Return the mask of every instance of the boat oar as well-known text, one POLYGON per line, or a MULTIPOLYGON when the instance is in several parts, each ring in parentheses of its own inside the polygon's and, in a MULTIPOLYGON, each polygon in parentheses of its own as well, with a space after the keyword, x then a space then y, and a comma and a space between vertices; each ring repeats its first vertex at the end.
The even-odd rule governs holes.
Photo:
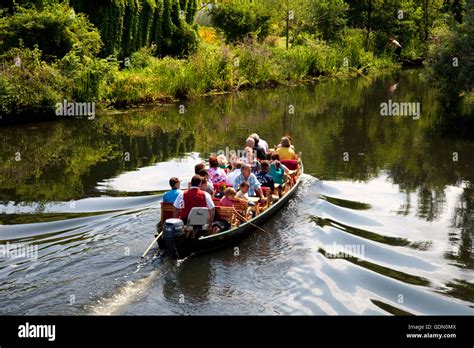
POLYGON ((156 241, 160 238, 163 233, 164 232, 160 232, 158 235, 149 246, 142 256, 141 255, 141 259, 143 259, 152 247, 156 241))
POLYGON ((234 213, 242 220, 248 223, 252 226, 266 233, 268 233, 269 232, 265 230, 259 226, 255 224, 254 224, 247 219, 238 212, 237 211, 234 206, 234 213))

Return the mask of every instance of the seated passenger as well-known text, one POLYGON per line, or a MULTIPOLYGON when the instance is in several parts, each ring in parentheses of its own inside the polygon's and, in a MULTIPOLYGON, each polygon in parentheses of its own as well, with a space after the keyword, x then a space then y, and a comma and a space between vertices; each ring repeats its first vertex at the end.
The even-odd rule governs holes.
POLYGON ((235 165, 235 169, 228 174, 227 176, 226 183, 233 186, 236 178, 241 174, 241 168, 243 164, 243 163, 239 161, 235 165))
POLYGON ((265 160, 266 158, 266 152, 264 148, 262 146, 258 145, 258 141, 251 137, 249 137, 246 142, 246 147, 252 148, 256 155, 257 159, 261 160, 265 160))
POLYGON ((203 183, 203 190, 210 194, 212 197, 214 194, 214 188, 213 184, 209 179, 209 175, 208 170, 204 169, 200 170, 202 171, 199 171, 198 175, 205 179, 205 181, 207 182, 203 183))
POLYGON ((275 184, 277 184, 281 185, 285 183, 285 172, 283 168, 284 167, 278 160, 274 160, 270 165, 269 175, 273 178, 275 184))
POLYGON ((246 182, 249 184, 249 188, 248 195, 252 197, 258 196, 260 199, 265 200, 260 184, 256 176, 251 172, 250 165, 244 164, 241 169, 241 173, 236 179, 234 183, 234 189, 240 188, 241 183, 246 182))
MULTIPOLYGON (((231 228, 232 220, 232 215, 224 214, 223 216, 219 213, 217 218, 212 225, 211 234, 219 233, 227 230, 231 228)), ((233 207, 238 200, 234 197, 236 196, 236 191, 232 188, 227 188, 225 191, 225 196, 220 200, 219 207, 233 207)))
MULTIPOLYGON (((291 144, 292 143, 292 139, 290 135, 287 135, 283 136, 289 139, 291 145, 290 146, 291 149, 296 152, 294 145, 291 144)), ((277 149, 283 146, 282 145, 281 143, 277 145, 276 144, 275 149, 277 149)))
POLYGON ((235 198, 240 199, 246 201, 248 201, 249 195, 249 191, 250 187, 249 183, 245 181, 246 182, 242 182, 239 186, 239 191, 236 193, 235 198))
POLYGON ((257 174, 260 170, 260 162, 255 158, 255 154, 253 149, 249 147, 248 147, 244 149, 245 153, 245 157, 243 158, 243 162, 249 165, 250 165, 252 173, 257 174))
POLYGON ((225 182, 227 177, 227 175, 224 169, 220 168, 218 158, 214 156, 210 156, 212 157, 209 157, 209 164, 210 168, 208 169, 208 173, 211 183, 218 183, 225 182))
POLYGON ((224 197, 220 200, 220 205, 226 207, 233 207, 235 203, 236 199, 236 195, 237 193, 235 189, 231 188, 227 188, 224 193, 224 197))
POLYGON ((205 165, 204 163, 199 163, 195 165, 195 175, 199 175, 199 172, 207 167, 205 165))
POLYGON ((208 223, 211 224, 214 219, 215 210, 215 206, 209 193, 202 190, 202 187, 205 182, 201 176, 195 175, 191 181, 191 187, 190 189, 180 193, 177 197, 173 205, 175 209, 174 216, 175 218, 178 217, 186 224, 189 213, 193 207, 207 207, 209 211, 208 223))
POLYGON ((272 176, 270 174, 269 176, 270 166, 270 162, 268 161, 262 161, 261 166, 261 170, 256 176, 262 187, 268 187, 270 190, 271 194, 273 194, 275 190, 274 180, 272 176))
POLYGON ((167 192, 163 195, 163 202, 166 203, 174 203, 178 195, 182 192, 180 189, 180 180, 175 177, 171 177, 169 181, 169 185, 171 186, 171 190, 167 192))
MULTIPOLYGON (((275 152, 271 155, 270 169, 271 167, 270 174, 271 176, 272 174, 272 165, 275 165, 274 168, 277 169, 281 167, 286 175, 287 174, 291 171, 285 166, 286 165, 281 164, 279 155, 275 152)), ((274 179, 275 181, 275 178, 274 179)))
POLYGON ((224 169, 226 171, 228 170, 229 164, 225 155, 224 154, 220 154, 217 158, 218 159, 219 167, 220 168, 224 169))
POLYGON ((261 138, 260 138, 258 134, 254 133, 249 136, 249 137, 254 139, 256 143, 257 144, 263 148, 266 154, 269 150, 269 146, 267 142, 261 138))
POLYGON ((295 152, 291 147, 291 143, 289 139, 287 137, 283 137, 281 140, 281 147, 280 147, 275 151, 279 156, 281 161, 282 160, 297 160, 298 158, 295 152))

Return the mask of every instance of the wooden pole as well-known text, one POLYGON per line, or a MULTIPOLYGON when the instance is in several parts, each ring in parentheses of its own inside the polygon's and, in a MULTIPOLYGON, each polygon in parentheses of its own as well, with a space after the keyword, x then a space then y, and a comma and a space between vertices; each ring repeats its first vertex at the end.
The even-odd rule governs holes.
POLYGON ((156 243, 163 233, 164 232, 160 232, 158 235, 149 246, 141 257, 141 259, 143 259, 152 247, 154 243, 156 243))
POLYGON ((248 223, 254 227, 266 233, 268 233, 269 232, 265 230, 259 226, 255 224, 254 224, 247 219, 235 210, 235 207, 234 209, 234 213, 242 220, 248 223))

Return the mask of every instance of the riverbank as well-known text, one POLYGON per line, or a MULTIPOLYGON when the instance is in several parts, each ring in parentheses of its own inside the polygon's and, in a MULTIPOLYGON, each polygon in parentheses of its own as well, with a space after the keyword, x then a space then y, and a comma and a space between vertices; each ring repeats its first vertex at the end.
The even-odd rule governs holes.
MULTIPOLYGON (((358 33, 354 32, 338 45, 329 45, 323 42, 315 42, 302 46, 295 46, 289 50, 258 43, 234 45, 202 43, 197 51, 186 59, 154 57, 153 47, 136 52, 122 61, 112 58, 103 59, 87 57, 73 50, 59 61, 51 63, 43 62, 40 50, 19 49, 13 50, 10 55, 12 65, 4 66, 0 86, 3 121, 37 120, 55 118, 58 114, 58 103, 73 102, 94 104, 94 111, 101 112, 144 105, 165 104, 202 96, 225 93, 244 89, 297 84, 326 77, 333 78, 345 78, 398 68, 397 64, 388 57, 377 57, 363 48, 358 33)), ((89 116, 72 114, 68 116, 89 116)))
POLYGON ((130 59, 130 67, 119 72, 109 94, 109 99, 115 105, 133 105, 173 99, 190 98, 215 93, 233 91, 241 89, 300 83, 320 77, 345 77, 358 75, 396 67, 395 63, 387 58, 378 58, 359 47, 344 46, 338 48, 321 43, 296 47, 288 50, 277 47, 271 47, 261 44, 250 44, 234 46, 222 45, 202 45, 198 51, 186 60, 169 58, 157 59, 144 50, 134 53, 130 59))

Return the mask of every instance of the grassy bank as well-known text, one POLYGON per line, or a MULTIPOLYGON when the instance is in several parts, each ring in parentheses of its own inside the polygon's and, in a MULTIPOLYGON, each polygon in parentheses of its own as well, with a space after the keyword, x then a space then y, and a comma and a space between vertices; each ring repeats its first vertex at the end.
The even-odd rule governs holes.
POLYGON ((294 47, 288 51, 279 47, 273 47, 263 44, 247 44, 235 46, 202 44, 198 51, 186 60, 181 60, 170 58, 161 59, 155 58, 144 50, 137 52, 131 56, 129 68, 118 72, 108 94, 108 99, 112 104, 119 105, 139 104, 179 98, 188 98, 215 92, 223 92, 247 88, 297 83, 323 76, 332 77, 348 77, 396 67, 395 63, 389 58, 379 58, 359 47, 348 42, 336 47, 320 43, 294 47))
POLYGON ((302 46, 296 46, 289 50, 279 47, 272 47, 265 43, 251 43, 236 45, 202 43, 197 51, 186 59, 180 59, 168 57, 158 58, 153 55, 152 48, 139 50, 123 63, 113 59, 102 59, 81 55, 80 52, 72 51, 60 60, 53 62, 42 61, 42 55, 40 50, 19 49, 11 50, 5 60, 10 64, 4 64, 0 80, 0 112, 7 118, 28 114, 54 115, 55 104, 64 100, 86 102, 95 102, 98 109, 127 107, 142 104, 158 103, 190 98, 217 92, 225 92, 246 88, 297 83, 323 76, 332 77, 348 77, 396 67, 395 63, 387 57, 376 57, 370 52, 364 50, 358 38, 353 35, 336 46, 327 45, 323 42, 315 42, 302 46), (22 62, 20 66, 14 65, 17 58, 22 62))
POLYGON ((473 1, 461 1, 456 8, 440 0, 407 2, 400 7, 397 1, 376 2, 371 6, 343 0, 290 0, 286 3, 279 0, 258 0, 243 3, 236 0, 216 1, 217 6, 196 7, 196 0, 116 0, 94 5, 72 0, 20 0, 13 2, 0 3, 0 119, 19 120, 26 115, 30 119, 43 119, 56 114, 58 102, 70 106, 86 103, 95 110, 168 102, 210 94, 264 86, 291 85, 323 77, 343 78, 398 68, 394 55, 395 37, 403 47, 400 57, 411 59, 427 56, 433 79, 450 99, 456 100, 472 91, 472 65, 468 64, 472 43, 473 1), (292 11, 288 8, 298 9, 296 17, 292 11))

